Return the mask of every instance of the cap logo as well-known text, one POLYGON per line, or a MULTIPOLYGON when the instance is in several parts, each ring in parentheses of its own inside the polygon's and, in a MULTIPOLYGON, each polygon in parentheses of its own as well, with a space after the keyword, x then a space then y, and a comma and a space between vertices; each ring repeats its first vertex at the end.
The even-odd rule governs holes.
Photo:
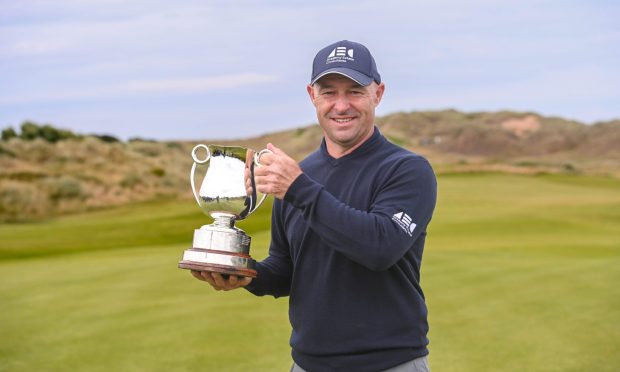
POLYGON ((353 48, 340 47, 336 47, 327 57, 326 64, 334 63, 337 62, 341 62, 354 61, 353 56, 354 52, 353 48))

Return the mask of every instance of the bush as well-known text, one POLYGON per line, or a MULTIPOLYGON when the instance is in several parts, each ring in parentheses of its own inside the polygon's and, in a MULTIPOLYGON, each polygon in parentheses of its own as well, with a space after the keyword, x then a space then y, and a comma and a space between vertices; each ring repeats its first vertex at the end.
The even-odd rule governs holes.
POLYGON ((108 143, 114 143, 121 142, 118 138, 111 135, 103 134, 105 135, 90 135, 93 137, 97 138, 103 142, 108 143))
POLYGON ((150 173, 158 177, 163 177, 166 173, 165 169, 157 167, 156 168, 152 168, 150 171, 150 173))
POLYGON ((139 137, 132 137, 128 139, 128 142, 149 142, 154 143, 159 142, 153 139, 150 139, 139 137))
POLYGON ((571 163, 564 163, 562 166, 563 171, 567 173, 578 173, 578 169, 571 163))
POLYGON ((48 202, 43 193, 31 184, 19 182, 8 181, 0 182, 0 221, 15 222, 28 220, 42 216, 49 212, 50 207, 48 202))
MULTIPOLYGON (((53 143, 62 140, 78 137, 72 131, 56 128, 48 124, 42 126, 30 121, 24 121, 21 126, 21 132, 19 137, 25 140, 33 140, 39 138, 41 138, 48 142, 53 143)), ((10 136, 11 132, 6 134, 10 136)))
POLYGON ((62 177, 48 178, 44 180, 45 187, 47 188, 49 197, 51 200, 56 202, 62 199, 72 199, 84 196, 84 191, 81 182, 76 178, 69 176, 60 176, 62 177))
POLYGON ((173 149, 183 149, 183 147, 180 143, 176 142, 166 142, 166 147, 173 149))
POLYGON ((39 132, 41 138, 42 138, 49 142, 54 143, 60 140, 60 133, 56 129, 49 125, 45 125, 40 128, 40 134, 39 132))
POLYGON ((28 121, 26 121, 22 123, 21 128, 21 132, 20 136, 22 139, 29 140, 33 140, 39 137, 40 137, 40 127, 36 124, 32 122, 28 121))
POLYGON ((16 131, 11 127, 8 127, 8 128, 3 129, 1 134, 1 138, 3 141, 7 141, 18 136, 17 135, 16 131))
POLYGON ((56 152, 53 145, 46 141, 40 138, 36 138, 38 139, 24 141, 20 141, 19 148, 16 148, 16 151, 21 159, 27 160, 38 164, 42 164, 46 162, 50 159, 54 157, 56 152))
POLYGON ((133 151, 134 151, 148 157, 157 157, 161 155, 163 150, 160 144, 156 143, 137 143, 132 145, 133 151))
POLYGON ((137 175, 134 173, 129 173, 121 180, 120 185, 124 188, 132 188, 142 183, 142 179, 137 175))

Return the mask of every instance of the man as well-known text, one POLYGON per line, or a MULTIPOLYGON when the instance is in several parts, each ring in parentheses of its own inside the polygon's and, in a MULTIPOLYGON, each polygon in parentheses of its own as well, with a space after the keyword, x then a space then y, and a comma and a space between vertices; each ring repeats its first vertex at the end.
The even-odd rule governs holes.
POLYGON ((209 282, 217 291, 244 287, 255 295, 289 296, 293 371, 427 371, 427 312, 420 283, 420 268, 427 227, 431 219, 436 199, 436 179, 431 167, 425 159, 388 142, 374 125, 375 109, 382 99, 385 88, 372 56, 364 45, 344 40, 328 46, 318 52, 314 60, 311 81, 307 88, 324 135, 321 147, 299 164, 278 148, 269 144, 270 153, 263 155, 255 172, 257 190, 275 196, 272 217, 272 238, 268 257, 257 265, 258 275, 256 279, 231 277, 225 279, 218 273, 193 272, 194 277, 209 282))

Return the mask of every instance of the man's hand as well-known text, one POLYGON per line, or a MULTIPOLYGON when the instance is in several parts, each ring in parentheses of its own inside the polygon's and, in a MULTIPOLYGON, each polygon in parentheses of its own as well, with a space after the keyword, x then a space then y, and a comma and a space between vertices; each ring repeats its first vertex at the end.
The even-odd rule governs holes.
POLYGON ((297 162, 281 150, 270 143, 266 147, 273 153, 264 153, 259 160, 260 166, 255 168, 255 178, 257 190, 262 193, 273 195, 279 199, 283 199, 290 186, 299 175, 303 173, 297 162))
POLYGON ((192 275, 197 279, 203 281, 208 282, 215 290, 220 291, 227 291, 247 286, 253 279, 249 277, 239 277, 235 275, 229 275, 228 279, 226 279, 219 273, 215 272, 199 271, 191 270, 192 275))

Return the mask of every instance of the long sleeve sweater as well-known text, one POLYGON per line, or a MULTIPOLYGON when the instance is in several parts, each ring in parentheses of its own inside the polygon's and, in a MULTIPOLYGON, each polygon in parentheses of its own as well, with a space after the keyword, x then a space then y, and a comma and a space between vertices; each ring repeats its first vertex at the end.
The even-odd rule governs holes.
POLYGON ((427 228, 436 203, 436 179, 430 164, 422 157, 390 143, 375 129, 372 137, 351 153, 336 159, 328 154, 324 141, 319 149, 300 163, 303 173, 293 183, 282 200, 275 200, 272 213, 272 232, 269 256, 257 265, 258 277, 246 288, 256 295, 289 296, 289 316, 293 331, 290 340, 294 362, 309 371, 372 371, 383 370, 427 354, 427 311, 420 283, 420 269, 427 228))

